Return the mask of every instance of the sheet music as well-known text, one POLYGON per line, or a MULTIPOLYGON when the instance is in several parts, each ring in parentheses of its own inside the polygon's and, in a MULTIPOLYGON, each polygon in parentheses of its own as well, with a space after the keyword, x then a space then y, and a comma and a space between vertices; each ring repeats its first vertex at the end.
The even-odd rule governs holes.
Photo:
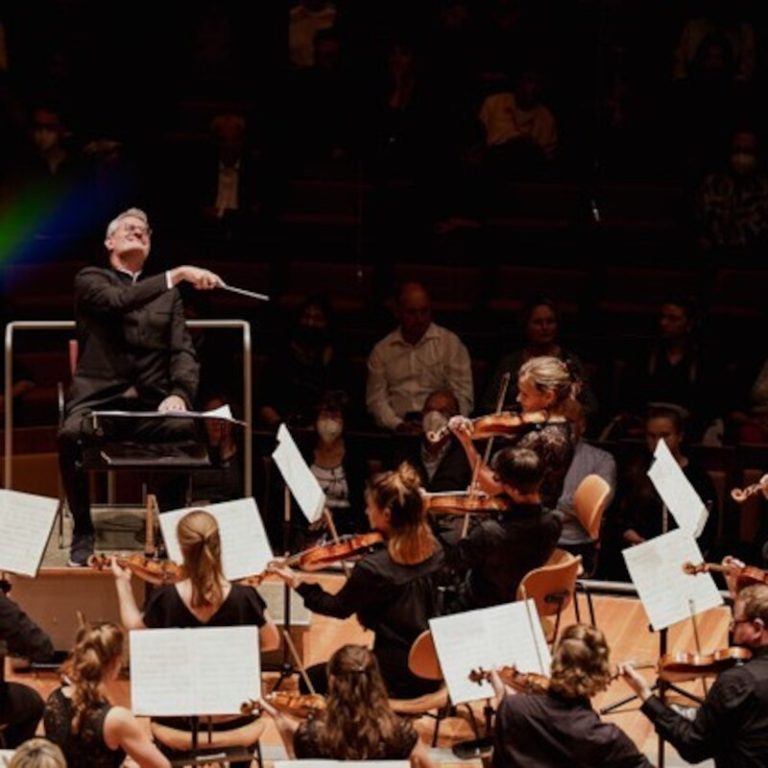
POLYGON ((457 704, 490 697, 494 693, 489 682, 475 683, 469 680, 469 673, 481 667, 486 670, 503 666, 515 665, 520 672, 532 672, 548 675, 551 659, 534 600, 522 601, 430 619, 429 623, 443 674, 448 687, 451 703, 457 704))
POLYGON ((680 528, 693 532, 693 537, 698 538, 703 530, 709 515, 708 510, 668 448, 662 437, 658 442, 654 454, 654 460, 647 473, 662 500, 680 528))
POLYGON ((211 419, 227 421, 236 424, 246 426, 246 422, 233 418, 230 406, 225 404, 217 408, 202 412, 196 411, 186 411, 174 410, 161 412, 157 410, 145 411, 105 410, 92 411, 92 416, 100 418, 104 417, 119 418, 166 418, 211 419))
MULTIPOLYGON (((202 508, 209 512, 216 519, 219 526, 221 541, 223 574, 229 580, 234 580, 261 573, 265 570, 267 564, 274 558, 261 516, 254 499, 249 497, 236 500, 213 504, 202 508)), ((178 563, 182 562, 182 556, 177 536, 177 526, 180 519, 190 511, 201 507, 191 507, 159 514, 160 525, 170 559, 178 563)))
POLYGON ((239 714, 241 704, 250 699, 259 699, 261 692, 258 628, 254 626, 241 627, 209 627, 190 629, 153 629, 130 632, 131 686, 132 711, 138 715, 157 716, 214 715, 239 714))
POLYGON ((59 501, 55 499, 11 490, 0 489, 0 570, 33 577, 36 576, 53 526, 59 501))
POLYGON ((691 600, 696 614, 717 606, 723 602, 711 574, 705 573, 690 575, 682 571, 685 562, 700 563, 704 559, 698 545, 690 532, 679 528, 667 533, 622 551, 630 576, 654 630, 659 630, 691 617, 691 600))
POLYGON ((321 487, 304 460, 285 424, 281 424, 277 433, 278 444, 274 451, 272 456, 279 468, 283 477, 298 505, 309 522, 313 523, 320 519, 327 500, 321 487))

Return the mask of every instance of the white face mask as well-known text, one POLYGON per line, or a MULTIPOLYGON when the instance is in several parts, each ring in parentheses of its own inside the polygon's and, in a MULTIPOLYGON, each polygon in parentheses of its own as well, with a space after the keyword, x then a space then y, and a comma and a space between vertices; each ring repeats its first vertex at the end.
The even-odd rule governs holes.
POLYGON ((342 426, 342 422, 336 419, 323 418, 317 420, 316 427, 317 433, 322 441, 328 443, 332 442, 341 435, 343 427, 342 426))
POLYGON ((435 410, 430 410, 424 414, 422 421, 422 425, 424 433, 435 432, 440 430, 448 424, 449 419, 442 412, 435 410))

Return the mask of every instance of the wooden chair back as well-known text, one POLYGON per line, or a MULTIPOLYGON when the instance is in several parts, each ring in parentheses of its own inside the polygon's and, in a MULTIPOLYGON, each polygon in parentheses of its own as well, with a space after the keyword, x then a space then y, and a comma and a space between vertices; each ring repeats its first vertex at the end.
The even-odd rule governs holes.
POLYGON ((442 680, 443 676, 437 655, 433 637, 430 630, 424 630, 416 639, 413 643, 409 652, 408 665, 411 672, 418 677, 430 680, 442 680))
POLYGON ((599 539, 603 516, 611 490, 610 486, 603 478, 596 474, 590 474, 583 479, 576 489, 573 499, 575 513, 578 520, 593 542, 599 539))
POLYGON ((576 581, 581 571, 581 555, 575 556, 562 550, 555 550, 554 554, 547 563, 528 572, 519 585, 517 593, 517 599, 534 599, 538 613, 541 617, 559 614, 568 606, 573 598, 576 581))

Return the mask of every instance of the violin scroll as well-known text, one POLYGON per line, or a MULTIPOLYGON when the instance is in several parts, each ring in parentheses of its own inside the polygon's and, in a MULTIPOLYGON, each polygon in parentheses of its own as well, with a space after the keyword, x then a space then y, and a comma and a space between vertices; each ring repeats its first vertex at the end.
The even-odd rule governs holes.
MULTIPOLYGON (((549 677, 536 673, 522 673, 513 665, 500 667, 496 671, 503 683, 521 693, 532 694, 540 694, 546 692, 549 686, 549 677)), ((490 680, 491 671, 481 668, 470 671, 469 676, 470 681, 479 683, 490 680)))
POLYGON ((762 476, 759 482, 750 485, 743 488, 733 488, 731 491, 731 498, 738 503, 742 503, 752 496, 761 491, 765 498, 768 498, 768 474, 762 476))

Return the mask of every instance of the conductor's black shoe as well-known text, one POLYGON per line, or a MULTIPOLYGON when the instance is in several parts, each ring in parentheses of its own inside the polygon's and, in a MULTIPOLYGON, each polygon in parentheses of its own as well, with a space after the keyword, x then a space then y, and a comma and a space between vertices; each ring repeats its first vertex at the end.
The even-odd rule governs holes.
POLYGON ((88 559, 94 552, 94 536, 91 532, 87 534, 74 534, 67 566, 74 567, 85 567, 88 563, 88 559))

